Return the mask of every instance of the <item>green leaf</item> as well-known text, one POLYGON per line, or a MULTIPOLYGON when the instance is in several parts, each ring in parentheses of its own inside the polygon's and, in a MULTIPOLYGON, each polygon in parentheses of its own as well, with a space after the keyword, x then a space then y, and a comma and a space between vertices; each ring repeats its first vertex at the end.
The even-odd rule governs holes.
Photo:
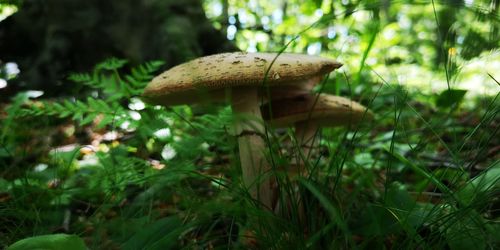
POLYGON ((436 106, 443 108, 453 107, 451 106, 457 105, 462 101, 467 91, 468 90, 456 89, 447 89, 442 92, 437 96, 436 101, 436 106))
POLYGON ((187 229, 188 225, 184 225, 182 221, 179 217, 174 216, 170 216, 159 220, 150 225, 148 225, 142 228, 126 242, 121 248, 125 250, 142 249, 179 249, 176 246, 181 233, 187 229))
POLYGON ((379 204, 368 204, 363 210, 360 215, 359 222, 354 228, 354 233, 367 236, 381 236, 396 233, 398 233, 402 230, 401 225, 398 221, 397 218, 390 210, 379 204))
POLYGON ((401 162, 405 164, 405 165, 409 167, 418 174, 425 178, 437 186, 438 189, 442 192, 451 196, 452 196, 453 192, 445 185, 439 180, 431 173, 424 169, 419 167, 402 155, 396 152, 392 152, 387 148, 385 148, 385 151, 389 154, 393 156, 401 162))
POLYGON ((330 217, 332 221, 336 223, 339 228, 343 231, 346 236, 346 237, 350 237, 350 232, 348 227, 346 223, 342 218, 342 216, 339 210, 320 190, 316 188, 317 187, 307 180, 303 178, 299 178, 299 182, 305 187, 314 195, 329 214, 330 217))
POLYGON ((73 73, 75 74, 71 74, 68 78, 68 80, 78 83, 83 83, 83 84, 87 83, 92 82, 92 78, 89 74, 83 73, 73 73))
POLYGON ((323 2, 323 0, 315 0, 313 1, 314 3, 316 8, 321 8, 321 6, 323 2))
POLYGON ((59 234, 49 235, 37 236, 24 239, 17 242, 8 247, 7 250, 57 250, 61 249, 82 250, 86 250, 87 248, 84 243, 82 239, 75 235, 59 234))
POLYGON ((474 249, 478 250, 485 249, 487 245, 489 234, 485 233, 486 231, 484 220, 480 214, 474 210, 464 210, 458 214, 453 219, 449 221, 447 231, 446 229, 445 236, 446 238, 451 250, 463 250, 474 249))
POLYGON ((98 64, 96 67, 97 70, 102 69, 109 70, 113 70, 121 68, 127 63, 127 60, 120 59, 114 58, 110 58, 103 62, 98 64))
POLYGON ((96 118, 99 113, 91 113, 86 116, 79 122, 80 126, 83 126, 89 124, 96 118))
POLYGON ((496 190, 500 189, 500 163, 496 163, 498 164, 493 165, 488 169, 477 176, 466 184, 462 189, 457 192, 457 196, 464 204, 469 205, 483 201, 487 201, 490 199, 487 197, 493 197, 496 190))

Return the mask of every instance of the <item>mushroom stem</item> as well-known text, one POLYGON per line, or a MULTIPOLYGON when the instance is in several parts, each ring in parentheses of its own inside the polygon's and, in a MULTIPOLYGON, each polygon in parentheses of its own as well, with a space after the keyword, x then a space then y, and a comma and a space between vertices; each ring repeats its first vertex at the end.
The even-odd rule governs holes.
POLYGON ((304 169, 306 165, 306 161, 310 159, 312 150, 318 146, 319 142, 315 137, 318 130, 320 126, 314 121, 303 121, 295 123, 295 134, 297 142, 299 149, 299 153, 298 157, 299 161, 297 165, 299 169, 298 171, 301 175, 305 175, 306 173, 305 169, 304 169))
POLYGON ((236 119, 234 124, 236 134, 238 137, 239 151, 244 184, 253 198, 261 202, 264 207, 271 208, 271 185, 270 178, 265 176, 269 172, 270 168, 265 156, 266 145, 262 135, 265 131, 260 108, 260 99, 256 88, 232 89, 232 109, 236 119))
MULTIPOLYGON (((292 176, 288 176, 295 179, 294 172, 299 176, 308 176, 307 166, 307 162, 311 156, 312 150, 319 144, 315 137, 319 127, 316 121, 307 121, 299 122, 295 123, 295 136, 297 141, 298 151, 297 149, 298 154, 295 158, 291 160, 291 165, 293 169, 289 171, 292 176)), ((297 206, 298 221, 305 222, 305 210, 302 198, 296 185, 292 190, 293 194, 293 200, 289 199, 285 200, 285 207, 280 204, 280 200, 277 198, 274 199, 274 209, 275 213, 280 214, 285 211, 289 213, 292 209, 292 200, 297 206)))

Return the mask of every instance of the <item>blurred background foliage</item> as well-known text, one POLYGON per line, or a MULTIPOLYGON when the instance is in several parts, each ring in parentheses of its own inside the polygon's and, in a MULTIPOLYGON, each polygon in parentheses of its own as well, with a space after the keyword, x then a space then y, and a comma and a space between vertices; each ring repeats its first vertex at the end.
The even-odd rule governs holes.
POLYGON ((498 50, 500 38, 499 5, 497 1, 330 1, 227 1, 205 1, 205 8, 215 27, 226 33, 227 38, 234 41, 240 49, 247 51, 278 51, 291 41, 286 51, 328 55, 346 64, 342 69, 351 75, 355 75, 353 84, 370 84, 383 81, 405 85, 430 93, 450 87, 464 88, 476 94, 493 95, 498 92, 497 83, 480 71, 493 73, 499 68, 500 56, 498 50))
MULTIPOLYGON (((91 249, 160 249, 201 248, 308 249, 367 248, 494 249, 499 246, 500 172, 499 106, 500 32, 500 0, 397 1, 269 0, 194 0, 184 1, 162 0, 91 1, 61 0, 0 0, 0 243, 3 248, 23 238, 51 233, 57 239, 74 239, 57 233, 78 234, 91 249), (227 133, 232 117, 229 107, 217 106, 163 108, 142 103, 139 95, 150 79, 163 70, 198 56, 233 50, 307 53, 333 58, 345 64, 315 91, 345 96, 362 103, 375 113, 375 119, 350 128, 323 129, 320 139, 322 149, 309 163, 317 172, 306 179, 293 182, 283 173, 276 171, 283 197, 290 196, 298 185, 305 200, 307 219, 301 220, 296 212, 278 215, 258 209, 240 186, 236 139, 227 133)), ((287 166, 295 150, 285 143, 293 134, 291 129, 277 130, 270 146, 278 166, 287 166)))

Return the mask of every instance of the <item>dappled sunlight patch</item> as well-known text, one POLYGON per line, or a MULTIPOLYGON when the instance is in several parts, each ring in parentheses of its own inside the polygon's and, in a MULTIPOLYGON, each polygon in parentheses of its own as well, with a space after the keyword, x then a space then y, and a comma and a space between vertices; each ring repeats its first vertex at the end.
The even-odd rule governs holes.
MULTIPOLYGON (((499 77, 498 70, 500 67, 500 52, 496 51, 491 53, 484 53, 481 57, 473 59, 469 61, 464 61, 454 81, 450 83, 450 87, 456 89, 462 89, 467 90, 466 100, 472 100, 477 97, 486 96, 495 96, 500 90, 500 86, 490 77, 492 76, 498 81, 499 77)), ((393 65, 389 67, 381 65, 373 67, 374 71, 382 77, 380 78, 373 73, 374 78, 378 80, 405 86, 414 91, 418 91, 427 94, 436 94, 448 89, 445 72, 438 73, 414 64, 401 64, 399 65, 393 65)))
POLYGON ((139 112, 133 111, 129 111, 130 118, 131 118, 136 121, 140 120, 141 118, 141 116, 139 112))
POLYGON ((65 153, 74 151, 78 146, 78 144, 71 144, 67 145, 61 146, 55 148, 50 151, 50 154, 58 155, 56 154, 60 153, 65 153))
POLYGON ((169 160, 173 159, 176 155, 177 154, 175 150, 170 144, 166 144, 163 148, 161 152, 161 155, 163 159, 168 161, 169 160))
POLYGON ((500 87, 496 81, 500 82, 500 50, 497 50, 483 53, 478 57, 474 58, 471 60, 463 63, 458 76, 456 87, 466 89, 473 97, 487 95, 491 96, 495 95, 500 91, 500 87))
POLYGON ((0 22, 2 21, 8 17, 12 15, 18 11, 18 7, 14 5, 11 4, 1 3, 0 14, 0 22))
POLYGON ((94 154, 86 154, 84 155, 83 155, 82 159, 78 161, 78 167, 81 168, 96 166, 100 165, 99 164, 99 158, 94 154))
POLYGON ((172 134, 170 129, 168 128, 163 128, 154 132, 153 135, 159 139, 164 140, 171 137, 172 134))
POLYGON ((36 172, 41 172, 47 169, 48 167, 48 165, 44 163, 39 163, 41 164, 38 164, 32 169, 36 172))
POLYGON ((131 110, 134 110, 139 111, 144 109, 145 107, 145 105, 143 101, 137 98, 131 98, 130 102, 128 106, 131 110))
POLYGON ((37 98, 43 95, 44 93, 43 91, 35 90, 29 90, 25 92, 26 96, 30 98, 37 98))
POLYGON ((8 85, 6 80, 5 79, 1 79, 0 77, 0 89, 8 87, 6 86, 8 85))
POLYGON ((109 131, 102 135, 102 139, 106 141, 112 141, 118 139, 119 135, 119 133, 115 131, 109 131))
POLYGON ((156 160, 149 160, 149 162, 152 168, 157 170, 161 170, 165 168, 166 166, 166 165, 161 163, 160 161, 156 160))

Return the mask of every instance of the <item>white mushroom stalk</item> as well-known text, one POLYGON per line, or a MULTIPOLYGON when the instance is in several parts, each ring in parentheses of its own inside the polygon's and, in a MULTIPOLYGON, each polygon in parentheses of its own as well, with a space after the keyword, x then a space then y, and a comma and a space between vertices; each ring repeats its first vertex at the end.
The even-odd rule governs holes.
POLYGON ((299 173, 304 174, 305 163, 310 159, 312 153, 319 145, 319 140, 316 136, 319 131, 320 125, 315 121, 302 121, 294 124, 295 128, 295 136, 299 150, 297 157, 299 158, 299 162, 303 162, 297 164, 299 169, 299 173))
POLYGON ((236 137, 238 135, 238 141, 243 178, 244 184, 253 198, 259 200, 264 207, 271 208, 271 183, 268 175, 270 170, 270 165, 266 159, 266 144, 262 137, 265 131, 264 125, 260 109, 260 97, 259 99, 257 88, 251 88, 247 89, 233 89, 232 94, 232 108, 235 115, 235 120, 234 124, 236 137))

